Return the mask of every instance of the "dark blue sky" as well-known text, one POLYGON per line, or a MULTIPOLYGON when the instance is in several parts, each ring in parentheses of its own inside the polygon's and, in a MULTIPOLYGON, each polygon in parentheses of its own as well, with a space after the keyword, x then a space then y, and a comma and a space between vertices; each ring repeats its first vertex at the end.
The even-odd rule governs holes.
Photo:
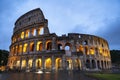
POLYGON ((96 35, 105 38, 108 42, 111 50, 112 49, 120 49, 120 0, 51 0, 45 1, 47 0, 11 0, 1 0, 0 3, 0 34, 1 32, 0 41, 0 49, 5 49, 9 50, 9 47, 11 43, 11 38, 13 31, 14 24, 17 19, 22 15, 27 12, 38 7, 41 8, 46 18, 48 19, 49 23, 50 32, 54 32, 58 35, 64 34, 72 32, 88 34, 96 35))

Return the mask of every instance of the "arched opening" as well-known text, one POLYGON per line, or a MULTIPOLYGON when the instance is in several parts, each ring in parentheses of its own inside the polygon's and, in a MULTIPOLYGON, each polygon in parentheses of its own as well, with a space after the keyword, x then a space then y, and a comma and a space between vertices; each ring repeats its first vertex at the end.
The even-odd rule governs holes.
POLYGON ((85 47, 85 54, 88 55, 89 55, 88 47, 85 47))
POLYGON ((72 70, 72 60, 71 59, 67 59, 66 63, 66 67, 68 70, 72 70))
POLYGON ((30 51, 33 52, 34 50, 34 42, 31 42, 30 45, 30 51))
POLYGON ((23 53, 22 52, 22 45, 19 45, 19 54, 23 53))
POLYGON ((81 68, 81 61, 79 59, 75 59, 75 63, 74 66, 76 70, 80 70, 81 68))
POLYGON ((21 35, 21 39, 24 39, 24 32, 22 32, 21 35))
POLYGON ((86 62, 86 68, 89 68, 90 70, 90 60, 87 59, 86 62))
POLYGON ((30 59, 29 58, 28 64, 28 68, 31 69, 32 67, 32 61, 34 60, 30 59))
POLYGON ((26 67, 26 60, 22 60, 22 69, 25 69, 26 67))
POLYGON ((36 67, 37 69, 41 69, 42 65, 42 60, 41 59, 37 59, 36 62, 36 67))
POLYGON ((17 60, 16 67, 18 67, 19 69, 20 65, 20 60, 17 60))
POLYGON ((51 69, 52 65, 52 63, 51 58, 47 58, 45 61, 45 68, 47 69, 51 69))
POLYGON ((102 69, 104 69, 103 65, 104 65, 102 60, 101 63, 102 69))
POLYGON ((32 29, 32 36, 36 36, 36 29, 32 29))
POLYGON ((83 43, 83 45, 88 45, 88 41, 85 40, 83 43))
POLYGON ((62 61, 61 58, 57 58, 56 60, 56 64, 55 65, 57 70, 61 68, 62 64, 61 65, 62 61))
POLYGON ((37 51, 42 51, 43 44, 41 44, 43 43, 39 41, 38 43, 37 41, 37 51))
POLYGON ((65 45, 65 49, 66 51, 70 51, 72 46, 71 45, 70 43, 66 43, 65 45))
POLYGON ((27 52, 27 48, 28 44, 26 43, 25 43, 23 48, 23 52, 26 53, 27 52))
POLYGON ((41 35, 43 35, 44 31, 44 30, 43 26, 42 28, 39 28, 38 34, 41 35))
POLYGON ((62 44, 58 44, 58 50, 62 50, 62 44))
POLYGON ((47 42, 47 46, 46 49, 48 50, 52 50, 52 42, 47 42))
POLYGON ((96 55, 98 56, 99 55, 98 52, 98 48, 95 48, 96 55))
POLYGON ((100 67, 100 61, 98 59, 97 63, 98 69, 102 69, 100 67))
POLYGON ((96 68, 95 60, 92 60, 92 67, 93 69, 96 68))
POLYGON ((26 30, 25 37, 28 38, 30 37, 30 31, 28 30, 26 30))
POLYGON ((96 54, 94 52, 94 49, 92 48, 90 48, 90 54, 92 55, 96 54))
POLYGON ((82 47, 80 44, 79 51, 81 53, 85 52, 84 51, 83 45, 82 47))

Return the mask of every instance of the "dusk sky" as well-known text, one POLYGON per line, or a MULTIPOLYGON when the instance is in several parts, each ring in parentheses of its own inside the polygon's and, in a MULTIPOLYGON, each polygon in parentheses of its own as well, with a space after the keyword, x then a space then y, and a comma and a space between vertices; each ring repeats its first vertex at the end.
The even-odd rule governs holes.
POLYGON ((40 8, 43 12, 46 19, 48 19, 49 28, 51 33, 55 32, 58 36, 59 35, 65 34, 73 32, 78 33, 89 34, 99 36, 107 40, 109 44, 110 49, 119 49, 120 51, 120 0, 0 0, 0 34, 1 32, 0 39, 0 49, 10 50, 9 49, 9 47, 11 43, 11 37, 13 33, 13 29, 15 21, 22 15, 27 12, 31 10, 36 8, 40 8))

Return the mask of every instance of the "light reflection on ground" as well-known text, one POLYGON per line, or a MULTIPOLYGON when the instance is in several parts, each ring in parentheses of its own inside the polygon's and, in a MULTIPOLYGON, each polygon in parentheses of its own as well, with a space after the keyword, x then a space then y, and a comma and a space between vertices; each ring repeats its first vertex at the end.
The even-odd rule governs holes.
POLYGON ((82 76, 83 73, 82 72, 74 71, 65 71, 51 72, 45 72, 39 71, 34 73, 32 72, 20 72, 18 73, 14 72, 16 73, 11 72, 5 73, 0 73, 0 77, 1 75, 0 80, 92 80, 94 79, 90 79, 83 75, 82 76))

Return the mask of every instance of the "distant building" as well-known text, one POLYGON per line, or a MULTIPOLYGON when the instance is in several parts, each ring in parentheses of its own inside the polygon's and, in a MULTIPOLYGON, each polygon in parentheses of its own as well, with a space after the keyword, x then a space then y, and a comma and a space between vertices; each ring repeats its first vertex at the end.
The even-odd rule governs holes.
POLYGON ((86 71, 93 70, 111 69, 111 59, 110 55, 109 46, 106 40, 102 38, 92 35, 86 34, 72 33, 68 33, 68 35, 57 36, 55 33, 50 33, 49 31, 48 24, 48 20, 46 19, 45 18, 42 11, 38 8, 37 8, 26 13, 19 18, 18 19, 15 23, 15 25, 12 37, 12 41, 10 47, 10 53, 8 62, 7 66, 11 69, 16 70, 29 70, 33 71, 42 70, 64 70, 62 69, 71 70, 78 70, 78 69, 86 71))

